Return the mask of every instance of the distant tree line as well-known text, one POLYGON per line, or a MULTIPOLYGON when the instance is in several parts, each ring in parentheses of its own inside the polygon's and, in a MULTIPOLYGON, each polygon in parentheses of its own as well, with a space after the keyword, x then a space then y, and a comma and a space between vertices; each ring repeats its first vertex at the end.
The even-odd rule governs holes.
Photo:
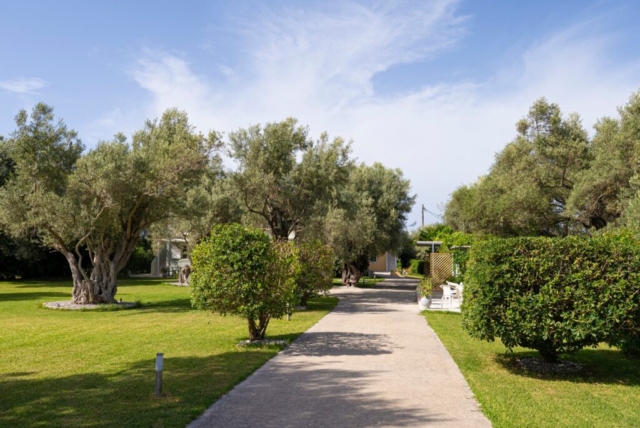
POLYGON ((631 95, 627 104, 619 109, 617 117, 604 117, 596 123, 594 136, 590 138, 577 114, 563 115, 558 105, 541 98, 532 105, 527 115, 516 124, 517 136, 497 156, 488 173, 472 184, 462 186, 455 190, 445 207, 444 222, 459 231, 506 237, 515 236, 562 236, 591 233, 596 230, 623 226, 636 227, 640 225, 640 91, 631 95))

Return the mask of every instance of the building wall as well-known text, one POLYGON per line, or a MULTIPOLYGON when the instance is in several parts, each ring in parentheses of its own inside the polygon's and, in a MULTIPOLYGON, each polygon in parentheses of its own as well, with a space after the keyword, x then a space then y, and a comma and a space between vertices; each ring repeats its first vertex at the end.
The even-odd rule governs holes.
POLYGON ((373 271, 388 272, 397 269, 397 263, 395 254, 388 252, 382 254, 377 256, 375 261, 370 261, 368 270, 373 271))
POLYGON ((387 252, 386 255, 386 259, 387 271, 392 271, 397 269, 397 258, 395 254, 393 253, 387 252))

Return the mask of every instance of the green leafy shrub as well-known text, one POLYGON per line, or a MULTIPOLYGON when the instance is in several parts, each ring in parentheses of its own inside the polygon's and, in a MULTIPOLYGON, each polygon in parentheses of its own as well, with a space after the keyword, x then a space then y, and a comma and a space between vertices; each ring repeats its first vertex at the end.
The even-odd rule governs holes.
POLYGON ((415 259, 417 256, 417 252, 415 244, 407 232, 403 232, 402 244, 397 254, 398 262, 399 267, 403 269, 409 268, 411 259, 415 259))
POLYGON ((237 224, 215 226, 212 230, 210 236, 194 248, 192 255, 193 268, 190 279, 192 304, 195 308, 214 311, 223 315, 230 314, 242 316, 248 320, 250 341, 263 339, 269 322, 271 318, 280 318, 288 312, 288 306, 294 302, 296 279, 299 274, 299 265, 297 261, 297 251, 292 244, 273 242, 263 231, 253 228, 246 228, 237 224))
POLYGON ((333 252, 330 247, 321 243, 320 241, 309 241, 297 244, 298 260, 300 267, 300 273, 296 280, 296 296, 298 301, 301 306, 306 306, 308 298, 328 290, 332 287, 333 259, 333 252))
POLYGON ((410 264, 409 268, 411 274, 424 274, 424 260, 413 259, 411 261, 410 259, 410 264))
POLYGON ((610 341, 610 344, 617 346, 621 349, 623 353, 629 356, 636 357, 636 358, 640 357, 640 332, 635 334, 622 334, 610 341))
POLYGON ((520 346, 537 350, 546 361, 556 362, 559 354, 573 352, 587 346, 596 346, 599 342, 621 343, 638 335, 638 314, 640 306, 640 248, 628 238, 605 236, 594 238, 538 238, 492 239, 476 243, 472 249, 465 284, 465 299, 463 305, 463 325, 471 336, 483 340, 492 341, 499 337, 507 348, 520 346))
POLYGON ((458 284, 463 282, 463 277, 454 275, 454 276, 447 277, 445 281, 447 282, 458 283, 458 284))
POLYGON ((425 278, 421 279, 417 287, 417 291, 420 297, 431 297, 433 292, 433 288, 431 282, 429 278, 425 278))

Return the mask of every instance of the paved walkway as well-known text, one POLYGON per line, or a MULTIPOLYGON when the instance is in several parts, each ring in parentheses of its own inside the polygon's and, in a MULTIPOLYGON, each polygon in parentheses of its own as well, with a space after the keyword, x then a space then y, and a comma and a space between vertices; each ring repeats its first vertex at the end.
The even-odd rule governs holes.
POLYGON ((197 420, 190 424, 191 428, 214 427, 326 427, 339 428, 360 427, 490 427, 490 423, 480 411, 461 373, 433 331, 418 313, 417 304, 413 302, 415 282, 404 279, 391 279, 378 284, 374 289, 334 289, 331 293, 340 297, 338 306, 288 347, 214 404, 197 420))

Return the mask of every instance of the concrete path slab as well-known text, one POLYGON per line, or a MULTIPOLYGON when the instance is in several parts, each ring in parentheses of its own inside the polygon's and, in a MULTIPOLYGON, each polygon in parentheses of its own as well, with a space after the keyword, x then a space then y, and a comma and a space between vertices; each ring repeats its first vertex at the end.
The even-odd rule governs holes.
POLYGON ((414 301, 416 281, 404 279, 391 279, 378 284, 374 289, 333 289, 332 294, 341 298, 338 306, 288 347, 214 404, 197 420, 190 424, 191 428, 214 427, 327 427, 337 428, 360 427, 491 427, 490 423, 482 413, 459 369, 424 318, 418 314, 417 305, 414 301))

